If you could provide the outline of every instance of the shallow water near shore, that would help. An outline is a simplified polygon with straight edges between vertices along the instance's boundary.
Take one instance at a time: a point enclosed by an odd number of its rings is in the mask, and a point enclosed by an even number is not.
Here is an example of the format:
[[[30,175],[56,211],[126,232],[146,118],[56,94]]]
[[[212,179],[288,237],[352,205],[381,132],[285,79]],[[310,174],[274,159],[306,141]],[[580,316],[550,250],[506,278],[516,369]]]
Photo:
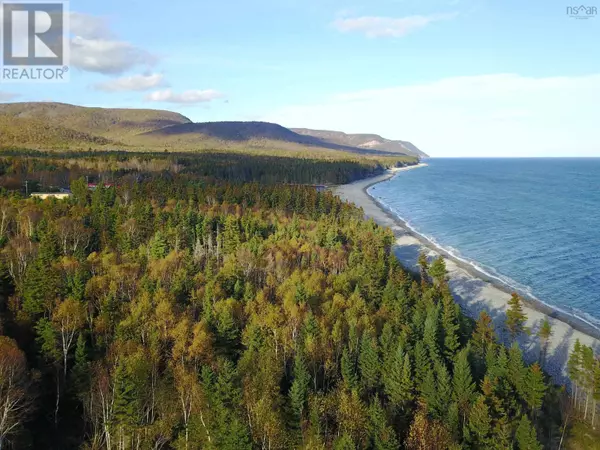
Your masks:
[[[600,159],[430,159],[428,167],[406,172],[390,180],[371,187],[368,192],[407,223],[409,227],[449,253],[505,285],[565,313],[572,315],[600,329]]]

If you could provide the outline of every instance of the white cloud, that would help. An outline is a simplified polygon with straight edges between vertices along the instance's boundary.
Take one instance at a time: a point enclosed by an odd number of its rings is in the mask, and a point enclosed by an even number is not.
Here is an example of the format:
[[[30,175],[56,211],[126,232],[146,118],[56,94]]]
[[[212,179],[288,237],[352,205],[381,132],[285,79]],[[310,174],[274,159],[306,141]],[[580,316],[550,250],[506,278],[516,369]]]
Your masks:
[[[94,72],[110,75],[117,75],[139,66],[148,68],[153,66],[158,59],[149,52],[133,44],[117,39],[110,29],[108,22],[105,18],[74,12],[70,16],[70,26],[72,35],[71,44],[71,62],[73,66],[85,71]]]
[[[382,37],[402,37],[416,30],[424,27],[434,22],[444,20],[448,20],[457,17],[455,13],[424,16],[417,15],[400,18],[366,16],[353,18],[338,18],[333,22],[333,26],[340,32],[357,32],[362,33],[371,38]]]
[[[152,67],[158,59],[145,50],[123,41],[100,39],[88,39],[78,36],[72,39],[71,46],[71,61],[74,66],[86,71],[97,72],[104,74],[120,74],[132,68],[139,66]]]
[[[154,91],[146,96],[145,99],[152,102],[162,102],[182,104],[193,104],[210,102],[217,99],[224,98],[223,94],[215,90],[189,90],[178,94],[169,89]]]
[[[0,91],[0,101],[11,101],[21,96],[19,95],[21,94],[11,93],[13,92]]]
[[[165,85],[164,74],[148,74],[146,75],[135,75],[123,77],[93,85],[94,89],[106,92],[142,91],[146,91],[157,87]]]
[[[586,76],[533,78],[512,74],[501,74],[447,78],[428,83],[399,86],[390,88],[337,94],[319,104],[291,106],[264,116],[262,120],[278,122],[286,126],[339,130],[354,133],[367,132],[378,133],[387,138],[410,140],[420,148],[434,156],[600,156],[600,136],[596,131],[596,119],[600,114],[600,73]]]
[[[114,37],[110,29],[107,19],[103,17],[93,16],[88,14],[76,12],[71,12],[69,17],[70,25],[70,30],[73,35],[83,37],[88,39],[109,38]]]

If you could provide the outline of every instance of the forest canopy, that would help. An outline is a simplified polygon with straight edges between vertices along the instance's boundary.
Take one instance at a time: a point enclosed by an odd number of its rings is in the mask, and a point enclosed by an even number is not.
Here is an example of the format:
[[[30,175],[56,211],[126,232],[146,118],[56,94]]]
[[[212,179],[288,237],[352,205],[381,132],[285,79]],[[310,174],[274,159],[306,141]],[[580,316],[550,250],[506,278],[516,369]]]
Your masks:
[[[0,198],[1,285],[0,320],[0,418],[0,448],[105,449],[459,449],[463,448],[528,449],[554,448],[563,433],[561,413],[569,403],[562,390],[549,384],[539,364],[527,365],[517,344],[508,349],[500,344],[485,312],[476,323],[462,314],[447,285],[443,261],[423,262],[421,278],[412,276],[401,267],[392,253],[393,233],[363,218],[363,212],[333,195],[299,183],[323,183],[331,176],[342,182],[382,169],[362,162],[277,164],[275,159],[235,164],[185,160],[182,170],[151,171],[118,167],[110,171],[116,183],[89,191],[81,161],[61,162],[51,158],[22,160],[3,158],[2,180],[14,173],[36,174],[65,170],[73,196],[63,201],[27,198],[20,192],[4,190]],[[259,170],[280,182],[252,183],[243,174],[246,169],[251,179]]]

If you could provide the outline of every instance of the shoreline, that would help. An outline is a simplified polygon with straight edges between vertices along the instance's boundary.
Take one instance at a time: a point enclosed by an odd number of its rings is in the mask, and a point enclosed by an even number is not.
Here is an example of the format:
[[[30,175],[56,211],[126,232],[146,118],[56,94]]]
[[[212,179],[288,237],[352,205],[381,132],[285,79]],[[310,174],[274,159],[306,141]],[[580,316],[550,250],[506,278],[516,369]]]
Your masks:
[[[501,342],[510,344],[510,339],[504,331],[504,321],[507,304],[514,289],[453,255],[410,228],[406,222],[396,215],[369,193],[368,189],[380,183],[391,179],[403,171],[426,167],[427,163],[387,170],[384,174],[335,187],[333,190],[336,195],[362,208],[366,215],[380,225],[391,228],[396,238],[394,252],[404,267],[411,272],[418,272],[417,258],[421,250],[425,252],[429,259],[442,255],[446,260],[452,293],[466,315],[477,320],[481,311],[486,310],[493,319],[495,329]],[[523,309],[528,318],[526,325],[530,328],[532,334],[521,336],[518,340],[527,361],[537,360],[541,352],[540,344],[537,332],[543,320],[548,318],[553,330],[553,334],[548,344],[546,362],[543,367],[557,383],[567,383],[566,366],[570,352],[577,338],[583,344],[593,347],[596,352],[600,351],[600,330],[583,320],[561,311],[519,292],[523,302]]]

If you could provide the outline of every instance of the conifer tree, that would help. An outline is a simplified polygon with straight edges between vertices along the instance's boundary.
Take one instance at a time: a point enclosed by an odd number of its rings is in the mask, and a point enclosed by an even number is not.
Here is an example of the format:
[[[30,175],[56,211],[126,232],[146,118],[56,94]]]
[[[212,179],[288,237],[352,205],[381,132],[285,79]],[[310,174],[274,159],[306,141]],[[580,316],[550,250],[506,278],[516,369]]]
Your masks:
[[[163,258],[167,255],[168,251],[168,246],[167,241],[164,235],[161,231],[157,231],[153,239],[150,244],[150,254],[153,259],[159,259]]]
[[[545,364],[549,341],[552,335],[552,328],[548,319],[544,319],[539,330],[538,335],[540,339],[540,343],[541,353],[540,358],[542,366]]]
[[[442,324],[444,340],[444,354],[449,361],[453,360],[456,353],[460,346],[459,337],[459,332],[460,326],[458,321],[458,317],[460,313],[458,305],[454,301],[451,294],[447,293],[443,298]]]
[[[529,367],[524,378],[523,394],[526,402],[533,414],[534,419],[537,410],[541,408],[546,389],[543,373],[539,365],[536,363]]]
[[[373,390],[377,385],[379,381],[380,363],[375,339],[367,333],[364,333],[361,339],[361,343],[359,357],[359,364],[362,386],[368,391]]]
[[[417,386],[421,384],[425,378],[425,375],[432,370],[432,365],[428,356],[424,345],[422,340],[418,340],[415,345],[414,352],[414,365],[416,378],[416,382]]]
[[[392,358],[386,370],[382,375],[382,379],[384,386],[384,392],[386,393],[390,406],[394,409],[402,408],[406,403],[411,401],[413,396],[413,385],[411,363],[409,354],[402,351],[402,347],[399,346]]]
[[[508,302],[509,308],[506,314],[506,319],[505,323],[508,330],[513,341],[521,334],[526,331],[525,325],[527,318],[524,312],[523,313],[522,301],[518,294],[513,293],[511,298]]]
[[[522,415],[521,419],[517,428],[515,437],[517,444],[519,450],[542,450],[542,447],[538,441],[535,430],[532,426],[529,420],[526,415]]]
[[[427,348],[431,361],[435,362],[441,359],[441,353],[439,347],[440,338],[439,327],[439,309],[437,306],[429,309],[425,323],[423,340]]]
[[[355,365],[354,361],[347,347],[345,347],[342,354],[341,363],[341,372],[342,378],[348,389],[352,390],[357,387],[358,382]]]
[[[447,418],[448,406],[451,402],[453,392],[452,379],[445,365],[441,361],[435,365],[435,375],[437,383],[436,402],[437,416],[440,420],[444,420]]]
[[[351,437],[348,433],[344,433],[334,441],[333,448],[335,450],[354,450],[357,448],[354,443]]]
[[[296,417],[297,421],[301,421],[305,407],[307,401],[310,383],[310,376],[303,355],[301,351],[297,351],[294,363],[294,380],[290,389],[290,398],[293,410]]]
[[[384,360],[385,360],[388,354],[394,354],[393,344],[395,341],[394,332],[390,323],[386,322],[383,327],[379,341],[380,341],[380,348],[381,354]]]
[[[495,342],[495,332],[493,328],[493,324],[492,319],[486,311],[481,311],[479,318],[476,323],[476,326],[472,336],[474,351],[482,355],[483,355],[489,345]]]
[[[428,272],[436,284],[440,285],[446,283],[447,279],[447,271],[445,262],[443,257],[439,256],[434,260],[429,268]]]
[[[485,448],[489,443],[491,428],[491,419],[488,407],[485,402],[485,398],[483,395],[479,395],[470,411],[469,415],[468,426],[472,440],[473,448]]]
[[[386,414],[382,407],[378,396],[376,395],[371,403],[368,411],[369,419],[369,430],[371,446],[374,450],[396,450],[398,447],[398,443],[395,431],[387,422]]]
[[[509,349],[508,356],[507,375],[509,380],[517,392],[523,396],[524,388],[524,381],[526,374],[526,369],[523,362],[522,353],[517,343],[515,341]]]
[[[453,398],[458,404],[463,420],[462,418],[463,425],[467,414],[468,409],[472,401],[475,390],[475,385],[472,378],[471,369],[468,358],[469,354],[469,348],[467,347],[460,351],[457,355],[454,370],[452,383],[453,385]]]

